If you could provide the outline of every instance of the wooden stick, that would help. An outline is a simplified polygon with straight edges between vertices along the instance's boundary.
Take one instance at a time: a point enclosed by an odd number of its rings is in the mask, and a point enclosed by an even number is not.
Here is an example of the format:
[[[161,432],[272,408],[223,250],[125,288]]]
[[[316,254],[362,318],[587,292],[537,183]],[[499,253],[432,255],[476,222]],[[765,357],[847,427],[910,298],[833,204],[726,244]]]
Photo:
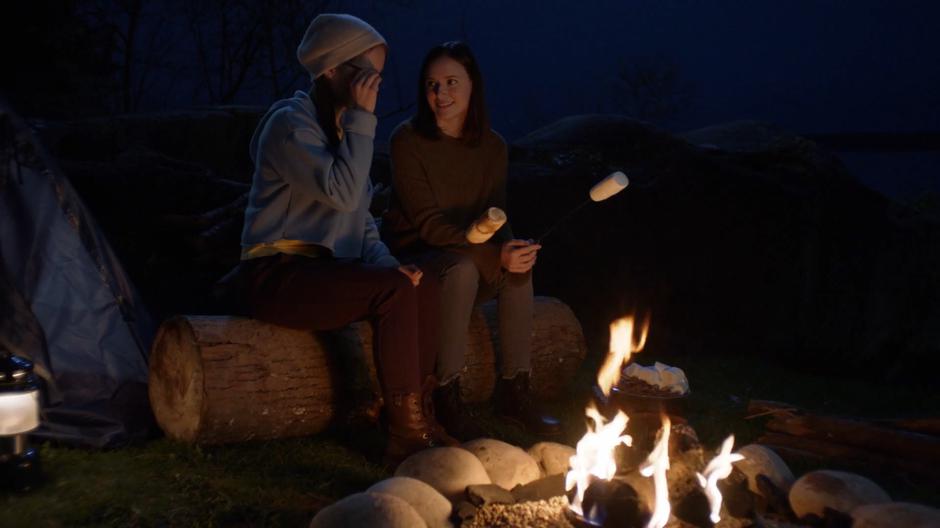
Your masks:
[[[744,419],[750,419],[766,415],[787,413],[792,414],[801,410],[799,408],[789,404],[767,400],[750,400],[747,409],[748,415]]]

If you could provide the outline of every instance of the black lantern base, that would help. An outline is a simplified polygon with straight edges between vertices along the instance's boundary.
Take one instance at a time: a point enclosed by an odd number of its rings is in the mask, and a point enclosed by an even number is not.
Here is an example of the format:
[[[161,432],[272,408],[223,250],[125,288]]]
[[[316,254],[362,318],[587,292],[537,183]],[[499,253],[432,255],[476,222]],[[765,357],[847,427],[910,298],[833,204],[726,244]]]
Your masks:
[[[0,486],[12,491],[25,492],[34,489],[41,484],[42,478],[40,459],[38,451],[34,448],[28,448],[17,454],[0,454]]]

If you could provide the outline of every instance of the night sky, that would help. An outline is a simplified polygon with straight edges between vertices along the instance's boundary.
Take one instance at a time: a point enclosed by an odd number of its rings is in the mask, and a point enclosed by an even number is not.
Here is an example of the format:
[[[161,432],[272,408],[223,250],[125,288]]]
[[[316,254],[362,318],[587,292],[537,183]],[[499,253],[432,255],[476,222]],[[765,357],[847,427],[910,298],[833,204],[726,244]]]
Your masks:
[[[571,2],[554,1],[518,3],[484,2],[466,12],[466,32],[489,76],[495,122],[510,138],[527,131],[523,99],[536,97],[541,114],[548,120],[572,113],[619,110],[613,83],[619,63],[639,57],[662,57],[676,62],[683,77],[695,86],[694,101],[679,117],[678,128],[691,128],[742,118],[766,120],[803,132],[854,130],[904,131],[940,129],[940,3],[924,1],[687,1],[588,2],[576,10]],[[420,32],[388,24],[384,29],[401,57],[419,56],[423,43],[441,40],[459,32],[458,3],[420,9],[425,26]],[[410,80],[414,69],[402,67]]]
[[[384,33],[392,47],[378,112],[385,116],[414,100],[416,70],[426,49],[445,40],[466,39],[476,51],[485,75],[494,128],[511,140],[566,115],[598,112],[636,114],[617,79],[623,65],[668,65],[682,89],[682,104],[667,115],[647,119],[656,125],[677,132],[740,119],[766,120],[798,133],[940,131],[940,2],[925,0],[890,1],[860,0],[747,1],[743,0],[681,1],[669,0],[565,2],[554,0],[519,2],[494,1],[358,0],[328,3],[327,11],[356,13]],[[141,112],[215,104],[199,76],[191,21],[184,18],[189,5],[217,5],[211,1],[154,0],[146,3],[137,45],[160,50],[148,62],[146,91],[135,108]],[[860,180],[899,199],[912,199],[925,190],[940,192],[940,151],[897,154],[845,153],[843,159]],[[276,95],[265,82],[249,79],[231,102],[264,107],[293,90],[284,86]],[[378,132],[381,141],[409,112],[398,112],[384,119]],[[58,81],[20,71],[18,84]],[[112,7],[118,3],[86,0],[62,4]],[[200,29],[212,35],[211,15]],[[42,68],[41,58],[28,67]],[[79,68],[65,76],[78,77]],[[41,23],[34,12],[31,24]]]

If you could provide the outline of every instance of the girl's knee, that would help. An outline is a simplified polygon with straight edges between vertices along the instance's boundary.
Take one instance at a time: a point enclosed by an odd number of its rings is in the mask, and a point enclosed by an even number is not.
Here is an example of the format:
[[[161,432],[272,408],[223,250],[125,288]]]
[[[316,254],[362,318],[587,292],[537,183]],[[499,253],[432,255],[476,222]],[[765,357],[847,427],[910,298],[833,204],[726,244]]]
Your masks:
[[[447,283],[456,282],[476,285],[479,280],[479,273],[475,264],[471,258],[465,255],[455,254],[452,263],[446,268],[442,274],[442,280]]]

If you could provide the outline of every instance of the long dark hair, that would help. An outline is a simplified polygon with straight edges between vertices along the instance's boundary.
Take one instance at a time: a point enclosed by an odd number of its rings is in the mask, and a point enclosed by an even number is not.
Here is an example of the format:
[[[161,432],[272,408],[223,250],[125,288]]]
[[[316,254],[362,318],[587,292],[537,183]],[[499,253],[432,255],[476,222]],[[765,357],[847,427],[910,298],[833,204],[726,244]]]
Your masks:
[[[324,74],[315,79],[309,94],[314,104],[316,111],[319,124],[326,134],[331,150],[335,151],[338,147],[340,142],[336,121],[336,109],[338,98],[334,92],[329,81]]]
[[[431,63],[441,57],[448,57],[463,65],[468,74],[472,86],[467,115],[462,132],[462,139],[473,145],[477,145],[490,126],[489,117],[485,101],[483,78],[477,61],[469,46],[462,41],[450,41],[433,47],[427,54],[422,63],[417,84],[417,110],[411,121],[414,128],[418,133],[428,138],[436,139],[441,137],[441,132],[437,125],[435,116],[427,100],[425,83],[428,69]]]

